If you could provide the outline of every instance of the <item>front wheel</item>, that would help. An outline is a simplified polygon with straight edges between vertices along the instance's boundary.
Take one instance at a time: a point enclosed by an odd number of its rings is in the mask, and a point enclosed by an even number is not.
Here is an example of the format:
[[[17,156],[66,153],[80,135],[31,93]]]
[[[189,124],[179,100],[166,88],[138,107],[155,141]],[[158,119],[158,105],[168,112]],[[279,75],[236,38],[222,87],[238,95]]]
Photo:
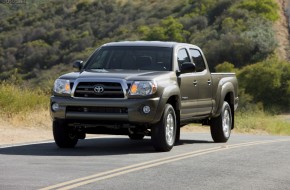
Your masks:
[[[169,104],[166,104],[165,107],[164,112],[162,116],[160,121],[155,125],[152,127],[151,132],[151,138],[154,148],[158,151],[164,152],[169,151],[171,150],[175,142],[176,132],[176,116],[174,108]]]
[[[59,120],[57,120],[53,121],[53,134],[55,142],[59,148],[74,148],[78,141],[78,134],[74,131],[69,128],[68,127],[65,121]]]
[[[211,131],[211,135],[215,143],[216,142],[227,142],[230,137],[232,127],[233,117],[230,106],[228,103],[229,102],[224,102],[222,107],[222,111],[220,115],[220,116],[217,117],[212,119],[210,127]]]

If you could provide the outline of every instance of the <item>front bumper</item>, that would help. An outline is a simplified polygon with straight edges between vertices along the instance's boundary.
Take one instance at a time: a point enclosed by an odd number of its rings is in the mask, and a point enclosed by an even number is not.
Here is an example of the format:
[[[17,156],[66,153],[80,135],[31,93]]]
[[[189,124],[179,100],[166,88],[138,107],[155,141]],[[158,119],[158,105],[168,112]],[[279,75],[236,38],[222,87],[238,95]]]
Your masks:
[[[160,105],[160,97],[145,99],[86,99],[80,99],[69,97],[64,97],[52,96],[50,102],[50,111],[52,119],[60,119],[77,120],[85,122],[88,121],[116,122],[136,124],[151,124],[156,123],[160,120],[162,113],[162,105]],[[150,112],[146,114],[143,111],[143,106],[150,106]],[[58,103],[58,110],[53,111],[51,107],[53,103]],[[102,113],[102,109],[106,110],[115,109],[124,110],[119,112],[113,111],[115,112],[106,111]],[[79,108],[77,109],[69,109],[71,108]]]

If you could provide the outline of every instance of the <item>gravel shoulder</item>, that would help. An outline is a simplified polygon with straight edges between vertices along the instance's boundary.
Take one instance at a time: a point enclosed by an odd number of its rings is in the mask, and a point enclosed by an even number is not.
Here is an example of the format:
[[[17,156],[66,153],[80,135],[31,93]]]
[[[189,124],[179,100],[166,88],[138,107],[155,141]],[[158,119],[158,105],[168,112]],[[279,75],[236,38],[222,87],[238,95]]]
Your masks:
[[[28,143],[41,141],[52,140],[53,138],[52,132],[51,128],[47,126],[33,127],[24,127],[14,126],[5,121],[1,121],[0,124],[0,132],[1,136],[0,141],[0,145],[8,145],[24,143]],[[188,132],[205,133],[209,133],[209,127],[193,126],[186,126],[182,128],[182,132]],[[97,136],[95,135],[89,135],[89,137],[93,136]]]
[[[1,136],[0,141],[0,145],[11,145],[25,143],[31,143],[35,142],[53,140],[51,125],[51,121],[48,119],[49,117],[47,115],[42,118],[38,118],[43,122],[31,119],[36,117],[28,118],[21,120],[17,119],[18,122],[10,122],[0,117],[0,132]],[[210,134],[210,127],[192,124],[182,127],[181,132],[186,133],[203,133]],[[250,132],[246,132],[238,130],[239,129],[235,129],[231,132],[234,134],[245,134],[266,135],[270,135],[264,131],[254,130]],[[280,116],[287,121],[290,121],[290,114],[285,114]],[[86,135],[89,137],[100,136],[98,135]],[[30,119],[28,123],[26,119]]]
[[[11,128],[4,126],[0,126],[0,130],[1,136],[0,141],[0,145],[7,145],[23,143],[34,142],[41,141],[50,140],[53,138],[52,133],[52,131],[48,129],[36,128],[17,128],[13,127]]]

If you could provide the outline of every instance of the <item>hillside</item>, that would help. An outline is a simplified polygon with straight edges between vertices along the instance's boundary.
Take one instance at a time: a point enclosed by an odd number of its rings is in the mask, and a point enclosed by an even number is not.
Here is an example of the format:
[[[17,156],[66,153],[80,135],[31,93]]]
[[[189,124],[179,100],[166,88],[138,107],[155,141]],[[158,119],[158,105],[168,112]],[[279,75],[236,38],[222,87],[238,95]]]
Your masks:
[[[25,4],[0,4],[0,56],[0,79],[8,79],[12,75],[19,79],[27,79],[43,77],[40,71],[51,69],[54,65],[69,64],[76,59],[85,59],[98,45],[111,41],[134,40],[140,39],[180,41],[196,44],[204,49],[212,69],[218,64],[226,61],[233,63],[236,67],[240,67],[263,60],[276,50],[278,44],[272,27],[274,22],[280,18],[278,12],[279,6],[272,0],[200,0],[190,1],[186,0],[178,1],[166,0],[160,1],[100,0],[96,1],[92,0],[61,1],[57,0],[45,1],[27,0]],[[61,70],[60,66],[54,70]]]
[[[95,48],[104,43],[112,41],[137,40],[156,40],[185,42],[198,45],[204,50],[211,70],[236,72],[239,81],[241,102],[240,106],[241,110],[258,109],[266,108],[278,112],[284,111],[289,112],[290,102],[290,65],[288,61],[289,47],[289,38],[287,16],[290,16],[289,0],[152,0],[148,1],[136,0],[78,0],[70,1],[52,0],[48,1],[32,0],[26,0],[24,4],[0,4],[0,83],[8,83],[23,88],[31,88],[43,91],[48,94],[56,77],[60,74],[72,70],[71,64],[74,60],[87,58]],[[0,106],[3,106],[1,98],[0,92]],[[4,91],[8,87],[4,86]]]

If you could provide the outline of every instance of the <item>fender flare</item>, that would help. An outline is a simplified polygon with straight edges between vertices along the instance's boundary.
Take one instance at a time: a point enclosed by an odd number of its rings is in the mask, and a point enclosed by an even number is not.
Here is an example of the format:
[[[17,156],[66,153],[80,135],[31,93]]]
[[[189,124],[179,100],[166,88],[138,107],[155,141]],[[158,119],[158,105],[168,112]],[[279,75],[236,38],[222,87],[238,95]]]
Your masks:
[[[156,114],[154,118],[154,123],[159,121],[160,120],[162,115],[164,111],[164,108],[166,104],[169,99],[169,98],[173,96],[178,97],[177,100],[177,104],[175,105],[177,110],[180,110],[181,106],[180,94],[180,90],[178,86],[176,85],[169,85],[164,88],[161,97],[160,95],[160,100],[157,109]],[[178,114],[177,112],[176,114]]]
[[[227,94],[229,93],[231,94],[230,99],[229,105],[234,105],[234,98],[235,96],[234,91],[234,87],[232,83],[228,81],[223,84],[218,84],[221,86],[217,93],[221,95],[219,96],[217,96],[216,103],[216,108],[213,113],[213,117],[216,117],[220,115],[222,110],[223,103]],[[232,111],[234,111],[233,109]]]

